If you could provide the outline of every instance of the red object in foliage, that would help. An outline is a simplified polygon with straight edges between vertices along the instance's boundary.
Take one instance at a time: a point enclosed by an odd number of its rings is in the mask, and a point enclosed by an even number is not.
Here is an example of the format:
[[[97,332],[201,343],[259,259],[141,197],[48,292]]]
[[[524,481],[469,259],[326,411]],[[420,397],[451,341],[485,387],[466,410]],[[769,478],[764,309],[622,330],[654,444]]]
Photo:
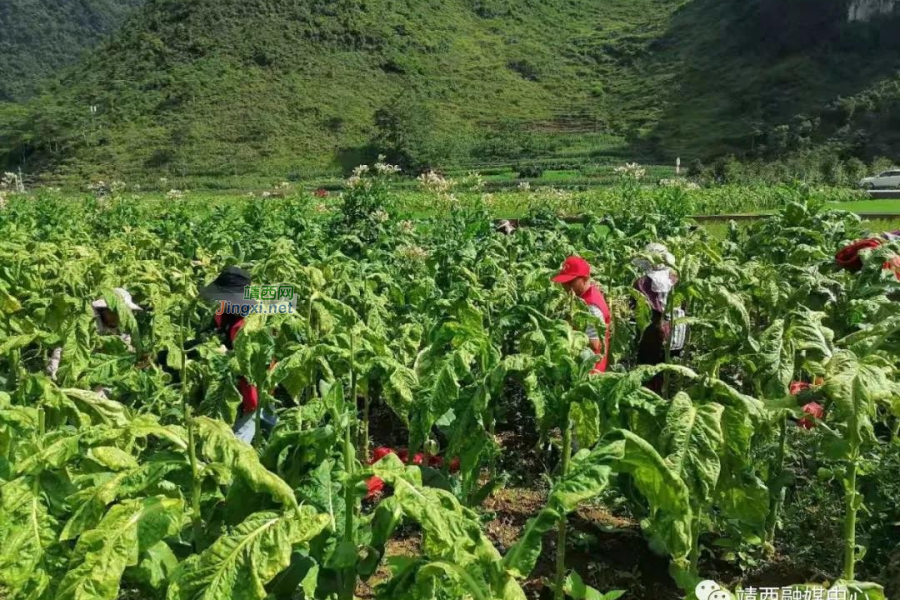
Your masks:
[[[373,452],[373,456],[369,464],[373,464],[379,461],[389,454],[396,454],[401,461],[406,465],[409,457],[407,449],[401,449],[398,451],[388,447],[378,447]],[[436,469],[441,469],[444,465],[444,459],[440,456],[432,456],[428,458],[427,466]],[[413,456],[412,464],[422,466],[426,465],[425,455],[422,453],[418,453]],[[449,464],[449,472],[454,473],[459,472],[460,464],[459,458],[453,458]]]
[[[243,377],[239,380],[238,385],[239,390],[242,400],[242,408],[245,414],[255,411],[259,404],[258,397],[258,391],[256,387],[249,384],[249,382]]]
[[[799,420],[798,425],[805,429],[810,430],[816,426],[815,420],[822,420],[825,414],[825,410],[823,406],[815,402],[810,402],[802,407],[803,412],[815,418],[813,419],[807,417]]]
[[[365,498],[367,500],[372,500],[378,495],[383,492],[385,485],[384,481],[380,478],[375,475],[367,480],[367,488],[368,492]]]
[[[417,465],[423,465],[424,461],[424,454],[420,453],[413,455],[412,464]],[[398,456],[403,463],[408,463],[408,451],[405,449],[403,449],[398,452]]]
[[[883,268],[886,270],[892,270],[899,281],[900,279],[900,256],[894,256],[884,263]]]
[[[328,197],[329,193],[327,190],[323,189],[319,188],[321,189],[317,189],[314,193],[315,196],[321,198]]]
[[[378,447],[373,452],[373,457],[370,464],[374,464],[390,454],[396,454],[394,450],[388,447]]]
[[[811,384],[804,382],[797,381],[791,383],[789,390],[791,395],[794,396],[798,395],[802,392],[811,388]]]
[[[861,270],[863,265],[862,260],[859,254],[862,250],[878,248],[884,242],[876,237],[857,241],[845,247],[836,254],[836,260],[839,266],[848,270],[855,272]]]

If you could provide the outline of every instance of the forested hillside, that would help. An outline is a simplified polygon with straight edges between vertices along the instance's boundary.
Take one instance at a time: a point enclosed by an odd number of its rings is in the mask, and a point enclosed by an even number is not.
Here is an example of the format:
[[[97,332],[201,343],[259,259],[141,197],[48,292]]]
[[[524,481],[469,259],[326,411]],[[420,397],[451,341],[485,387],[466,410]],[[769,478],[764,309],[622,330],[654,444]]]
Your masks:
[[[142,0],[3,0],[0,4],[0,101],[23,99],[32,93],[38,82],[77,60],[85,49],[92,47],[106,35],[114,31]]]
[[[583,162],[636,159],[669,163],[675,156],[706,161],[729,154],[770,159],[824,147],[845,157],[898,154],[900,21],[887,9],[862,22],[848,18],[857,11],[849,0],[521,0],[152,0],[122,29],[28,104],[0,109],[0,165],[82,178],[144,174],[209,176],[255,174],[297,178],[344,170],[381,151],[406,167],[489,164],[545,156]]]

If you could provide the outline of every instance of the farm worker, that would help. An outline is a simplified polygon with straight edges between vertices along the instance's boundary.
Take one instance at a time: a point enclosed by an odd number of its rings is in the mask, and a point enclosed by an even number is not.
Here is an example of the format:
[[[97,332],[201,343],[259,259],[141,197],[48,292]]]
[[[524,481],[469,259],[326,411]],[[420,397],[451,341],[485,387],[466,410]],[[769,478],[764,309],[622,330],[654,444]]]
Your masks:
[[[111,310],[107,302],[103,297],[91,302],[97,333],[102,336],[118,336],[126,345],[130,352],[134,352],[130,334],[122,333],[119,328],[119,317],[116,311]],[[130,293],[123,288],[114,288],[113,291],[119,302],[133,312],[140,312],[144,309],[134,302]],[[63,348],[59,347],[53,350],[47,369],[48,374],[55,382],[62,357]]]
[[[214,318],[215,331],[221,336],[226,350],[233,350],[236,337],[245,324],[245,319],[241,313],[257,302],[245,299],[244,289],[251,285],[251,277],[249,273],[234,265],[223,270],[214,281],[199,290],[202,298],[220,303],[232,303],[230,312],[218,311]],[[241,377],[237,383],[241,398],[241,405],[238,417],[233,429],[238,438],[248,443],[252,443],[256,430],[256,412],[259,406],[259,396],[257,388]],[[261,422],[267,430],[275,425],[275,416],[264,412],[261,416]]]
[[[576,256],[570,256],[564,262],[559,273],[552,278],[553,282],[559,283],[568,291],[579,297],[587,306],[591,314],[595,317],[603,319],[605,326],[605,334],[602,341],[595,327],[589,326],[586,332],[589,338],[590,348],[596,356],[602,357],[595,364],[592,374],[606,372],[608,367],[611,331],[611,314],[605,298],[597,285],[590,280],[591,267],[583,258]]]
[[[659,243],[651,243],[645,247],[642,255],[635,258],[632,263],[643,275],[634,282],[634,288],[640,292],[647,301],[651,310],[651,322],[641,333],[638,343],[637,363],[643,365],[657,365],[666,362],[666,350],[671,338],[670,355],[678,355],[684,347],[687,331],[686,325],[682,324],[676,325],[673,330],[667,314],[669,295],[678,282],[678,275],[671,266],[675,264],[675,259],[665,246]],[[663,377],[659,375],[646,384],[648,388],[659,393],[662,389]],[[672,315],[676,318],[684,317],[684,311],[680,308],[675,308]]]

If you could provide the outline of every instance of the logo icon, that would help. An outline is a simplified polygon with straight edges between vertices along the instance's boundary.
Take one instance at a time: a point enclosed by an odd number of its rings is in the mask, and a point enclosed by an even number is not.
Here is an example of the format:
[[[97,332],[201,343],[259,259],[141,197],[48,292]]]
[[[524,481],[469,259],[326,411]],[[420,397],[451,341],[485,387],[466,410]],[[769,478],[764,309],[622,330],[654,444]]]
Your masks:
[[[695,595],[698,600],[733,600],[732,594],[717,583],[709,579],[698,584],[695,589]]]

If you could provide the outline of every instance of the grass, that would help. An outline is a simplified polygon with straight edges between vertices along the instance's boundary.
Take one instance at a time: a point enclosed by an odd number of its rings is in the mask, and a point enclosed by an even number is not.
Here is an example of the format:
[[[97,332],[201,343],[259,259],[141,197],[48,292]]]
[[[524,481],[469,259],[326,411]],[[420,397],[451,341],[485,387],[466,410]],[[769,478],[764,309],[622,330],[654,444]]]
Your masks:
[[[860,213],[858,214],[873,213],[893,213],[900,214],[900,199],[894,200],[867,200],[848,202],[835,203],[834,206],[839,209]]]
[[[868,220],[864,223],[869,231],[875,234],[883,232],[900,230],[900,215],[898,218],[892,220],[888,219]],[[727,237],[730,226],[728,222],[716,221],[717,222],[707,221],[700,225],[715,238],[719,240],[723,240]],[[739,221],[735,223],[739,229],[744,229],[750,226],[751,221]]]

